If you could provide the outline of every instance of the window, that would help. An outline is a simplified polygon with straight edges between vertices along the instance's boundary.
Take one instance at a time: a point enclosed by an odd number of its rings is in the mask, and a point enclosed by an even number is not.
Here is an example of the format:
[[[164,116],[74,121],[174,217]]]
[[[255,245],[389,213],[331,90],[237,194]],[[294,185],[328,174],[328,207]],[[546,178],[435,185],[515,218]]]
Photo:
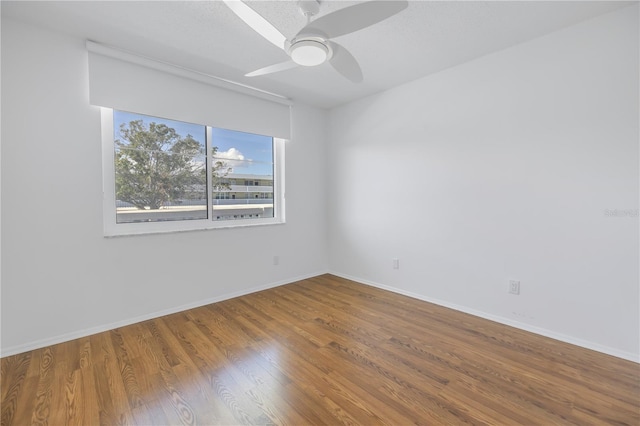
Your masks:
[[[213,165],[218,170],[214,174],[215,178],[212,187],[214,203],[213,208],[214,220],[231,220],[227,217],[236,217],[241,219],[252,218],[274,218],[274,199],[259,199],[259,191],[272,191],[274,184],[273,174],[274,166],[273,138],[223,129],[212,128],[211,133],[213,144]],[[236,185],[231,182],[244,181],[244,185]],[[225,194],[231,194],[231,200],[225,199]]]
[[[284,205],[282,186],[282,171],[284,140],[276,138],[104,108],[102,118],[103,130],[104,208],[105,234],[109,236],[279,223],[284,222]],[[237,186],[236,182],[249,183]],[[266,193],[271,197],[259,196]]]

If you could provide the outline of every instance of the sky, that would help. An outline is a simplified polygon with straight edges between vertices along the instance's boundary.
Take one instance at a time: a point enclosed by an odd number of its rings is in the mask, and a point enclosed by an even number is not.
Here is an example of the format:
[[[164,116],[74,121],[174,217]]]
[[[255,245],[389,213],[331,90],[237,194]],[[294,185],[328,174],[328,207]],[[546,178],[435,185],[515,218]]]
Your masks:
[[[212,145],[218,147],[218,151],[215,157],[225,160],[233,169],[234,173],[245,174],[251,174],[272,175],[273,161],[272,151],[273,149],[273,142],[271,137],[223,129],[214,128],[212,131]]]
[[[234,170],[232,174],[247,174],[272,175],[273,165],[273,141],[271,137],[223,129],[213,128],[211,145],[219,148],[214,159],[223,161]],[[164,124],[176,130],[178,134],[185,136],[189,134],[204,147],[206,136],[205,126],[138,114],[114,110],[114,123],[115,137],[119,139],[119,129],[121,124],[137,120],[141,120],[147,125],[152,122]]]

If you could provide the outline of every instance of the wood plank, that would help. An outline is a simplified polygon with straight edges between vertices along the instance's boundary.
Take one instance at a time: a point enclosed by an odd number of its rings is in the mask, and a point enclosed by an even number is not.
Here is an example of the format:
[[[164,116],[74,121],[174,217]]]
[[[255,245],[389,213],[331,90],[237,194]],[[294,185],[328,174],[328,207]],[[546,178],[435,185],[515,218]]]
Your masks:
[[[98,402],[99,420],[100,425],[108,425],[130,423],[130,408],[123,382],[119,377],[119,372],[115,352],[111,343],[110,334],[106,332],[90,336],[90,340],[92,348],[92,361],[94,377],[94,381],[96,388],[96,397]],[[52,401],[52,407],[59,406]]]
[[[2,359],[2,397],[0,422],[3,425],[13,424],[15,414],[19,409],[18,402],[22,392],[29,393],[31,388],[24,390],[27,379],[27,371],[31,363],[32,353],[29,352],[17,355]]]

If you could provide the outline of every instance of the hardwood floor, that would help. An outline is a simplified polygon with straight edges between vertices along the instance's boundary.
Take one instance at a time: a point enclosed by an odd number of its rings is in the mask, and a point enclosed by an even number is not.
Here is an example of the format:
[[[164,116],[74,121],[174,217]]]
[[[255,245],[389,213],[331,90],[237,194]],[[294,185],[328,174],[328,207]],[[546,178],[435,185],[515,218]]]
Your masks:
[[[326,275],[6,358],[1,359],[1,425],[50,424],[107,425],[308,424],[431,424],[542,424],[640,424],[640,365],[552,340],[441,307],[329,275]]]

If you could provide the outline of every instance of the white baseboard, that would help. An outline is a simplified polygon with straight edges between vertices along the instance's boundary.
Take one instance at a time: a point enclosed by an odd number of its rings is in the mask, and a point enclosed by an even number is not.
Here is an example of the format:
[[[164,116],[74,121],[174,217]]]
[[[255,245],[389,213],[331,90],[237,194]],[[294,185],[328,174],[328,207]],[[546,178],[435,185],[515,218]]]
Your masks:
[[[81,338],[133,324],[199,307],[218,302],[280,286],[321,275],[327,273],[326,271],[321,271],[315,273],[309,274],[254,287],[244,290],[225,294],[207,299],[201,300],[151,313],[111,323],[85,329],[79,330],[49,338],[39,340],[20,345],[11,346],[0,350],[0,357],[5,357]]]
[[[507,318],[487,313],[463,306],[432,298],[419,294],[392,287],[368,280],[333,271],[329,271],[330,274],[392,292],[452,309],[519,329],[592,350],[634,362],[640,363],[640,355],[629,352],[623,351],[613,348],[559,333],[546,329],[534,326]]]
[[[333,271],[319,271],[314,273],[296,277],[214,297],[116,322],[81,330],[6,348],[0,349],[0,357],[5,357],[84,337],[148,320],[218,302],[303,280],[328,273],[340,277],[438,305],[510,326],[567,343],[603,353],[634,362],[640,363],[640,355],[631,353],[559,333],[543,328],[537,327],[507,318],[487,313],[463,306],[435,299],[419,294],[407,291],[368,280]]]

